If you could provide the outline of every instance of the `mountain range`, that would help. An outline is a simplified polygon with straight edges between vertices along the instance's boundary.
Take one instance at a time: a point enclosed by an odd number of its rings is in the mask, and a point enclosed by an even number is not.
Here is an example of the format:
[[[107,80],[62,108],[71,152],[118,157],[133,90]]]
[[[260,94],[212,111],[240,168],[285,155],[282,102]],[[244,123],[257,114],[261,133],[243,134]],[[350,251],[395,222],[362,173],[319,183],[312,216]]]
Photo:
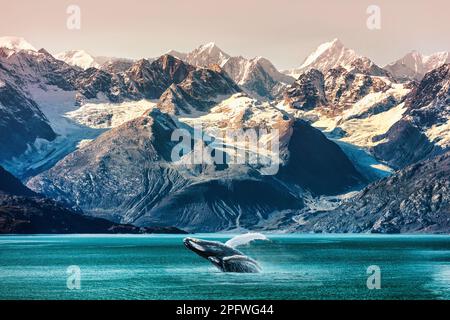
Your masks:
[[[345,46],[337,39],[319,46],[298,68],[280,73],[268,59],[260,57],[250,59],[230,56],[212,42],[185,54],[172,50],[158,58],[136,60],[120,58],[93,57],[82,50],[70,51],[53,56],[44,49],[37,50],[22,38],[0,37],[0,165],[24,181],[30,189],[45,197],[49,212],[64,212],[136,228],[178,228],[196,233],[236,229],[278,229],[324,232],[448,232],[448,202],[444,195],[449,182],[446,157],[450,143],[450,78],[448,54],[442,53],[425,57],[415,53],[383,68]],[[275,139],[273,128],[280,132],[279,169],[274,175],[265,175],[260,163],[224,164],[213,160],[203,164],[190,164],[191,153],[182,154],[181,162],[172,162],[171,152],[176,144],[171,138],[173,132],[181,129],[192,133],[201,125],[216,141],[225,130],[268,130],[266,135],[257,138],[261,143]],[[378,213],[389,216],[382,223],[374,208],[385,207],[390,200],[394,209]],[[404,188],[397,200],[382,198],[397,188]],[[213,152],[231,156],[236,150],[226,146]],[[430,181],[431,193],[423,194],[425,181]],[[425,199],[409,205],[413,195]],[[204,140],[194,138],[190,143],[206,145]],[[431,207],[434,197],[441,199],[438,206]],[[424,170],[410,174],[416,164]],[[421,217],[417,224],[410,221],[416,217]],[[258,150],[249,150],[250,156]]]

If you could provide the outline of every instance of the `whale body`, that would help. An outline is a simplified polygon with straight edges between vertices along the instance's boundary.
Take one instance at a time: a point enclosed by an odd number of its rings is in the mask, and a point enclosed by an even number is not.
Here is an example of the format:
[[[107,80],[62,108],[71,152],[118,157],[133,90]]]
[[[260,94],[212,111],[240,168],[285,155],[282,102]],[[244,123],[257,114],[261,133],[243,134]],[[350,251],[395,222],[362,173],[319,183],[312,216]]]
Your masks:
[[[203,240],[194,238],[185,238],[184,243],[187,248],[202,257],[208,260],[220,270],[223,272],[248,273],[257,273],[261,271],[259,264],[254,260],[248,257],[238,250],[220,242]]]

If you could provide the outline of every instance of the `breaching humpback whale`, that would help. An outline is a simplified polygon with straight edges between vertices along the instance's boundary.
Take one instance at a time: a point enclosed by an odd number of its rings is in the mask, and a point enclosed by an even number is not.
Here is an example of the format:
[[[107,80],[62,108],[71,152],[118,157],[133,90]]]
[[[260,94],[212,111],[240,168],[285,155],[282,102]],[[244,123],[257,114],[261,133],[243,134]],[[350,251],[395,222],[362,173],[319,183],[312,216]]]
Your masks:
[[[214,241],[209,241],[192,238],[185,238],[184,243],[187,248],[202,257],[208,260],[220,270],[224,272],[247,273],[257,273],[261,271],[259,264],[254,260],[248,257],[238,250],[220,242]]]

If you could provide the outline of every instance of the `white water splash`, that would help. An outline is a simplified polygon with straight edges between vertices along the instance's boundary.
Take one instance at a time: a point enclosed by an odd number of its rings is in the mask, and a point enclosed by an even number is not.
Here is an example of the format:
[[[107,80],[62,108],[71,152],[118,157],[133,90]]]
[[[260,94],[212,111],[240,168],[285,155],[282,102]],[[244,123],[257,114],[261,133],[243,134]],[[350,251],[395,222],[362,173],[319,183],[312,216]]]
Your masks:
[[[248,233],[244,234],[238,235],[227,241],[225,244],[226,245],[233,248],[247,244],[251,243],[252,241],[259,240],[269,241],[269,239],[264,235],[260,233]]]

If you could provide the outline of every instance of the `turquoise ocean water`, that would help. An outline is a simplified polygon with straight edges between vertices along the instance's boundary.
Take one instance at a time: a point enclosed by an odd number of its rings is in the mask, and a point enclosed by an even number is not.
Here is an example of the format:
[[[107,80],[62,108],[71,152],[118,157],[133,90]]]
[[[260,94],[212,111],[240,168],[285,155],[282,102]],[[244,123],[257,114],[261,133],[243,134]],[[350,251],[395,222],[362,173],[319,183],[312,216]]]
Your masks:
[[[219,271],[208,262],[187,250],[182,243],[183,236],[175,235],[69,235],[57,236],[0,236],[0,299],[252,299],[450,299],[450,236],[315,235],[268,235],[270,242],[260,242],[239,248],[246,254],[258,261],[264,270],[259,274],[226,274]],[[372,265],[379,266],[381,271],[381,290],[371,290],[367,288],[367,268]],[[79,266],[81,290],[68,290],[67,283],[69,266]],[[225,234],[194,235],[199,238],[225,241],[233,236]]]

